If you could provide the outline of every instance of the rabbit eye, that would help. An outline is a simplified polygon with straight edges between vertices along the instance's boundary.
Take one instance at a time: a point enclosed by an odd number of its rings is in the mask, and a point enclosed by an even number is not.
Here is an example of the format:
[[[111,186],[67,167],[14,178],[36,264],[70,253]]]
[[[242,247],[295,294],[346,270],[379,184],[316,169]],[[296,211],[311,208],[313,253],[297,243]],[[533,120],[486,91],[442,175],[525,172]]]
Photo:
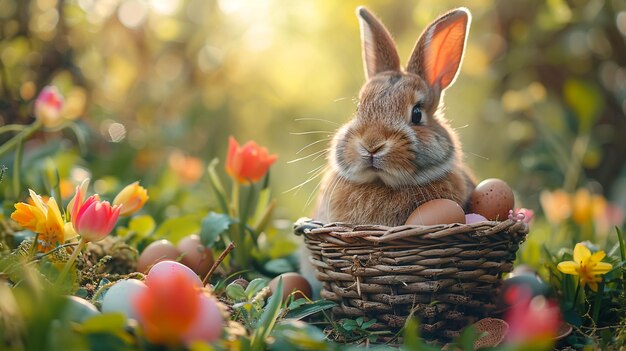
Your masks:
[[[419,104],[415,104],[417,105],[414,105],[411,111],[411,123],[414,124],[419,124],[422,120],[422,114],[421,109]]]

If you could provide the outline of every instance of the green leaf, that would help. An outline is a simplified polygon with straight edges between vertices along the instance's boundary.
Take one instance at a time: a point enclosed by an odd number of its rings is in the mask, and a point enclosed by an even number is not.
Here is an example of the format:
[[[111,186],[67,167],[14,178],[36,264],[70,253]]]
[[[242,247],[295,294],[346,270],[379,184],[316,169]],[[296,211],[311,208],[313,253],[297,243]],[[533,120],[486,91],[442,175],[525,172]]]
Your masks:
[[[626,261],[626,241],[623,234],[619,228],[617,227],[616,226],[616,230],[619,242],[620,251],[621,255],[621,259],[622,261]]]
[[[214,191],[218,199],[221,208],[224,213],[227,213],[229,209],[226,198],[226,194],[223,186],[217,174],[215,168],[220,161],[216,158],[209,163],[209,166],[207,167],[207,171],[209,178],[209,182],[213,191]]]
[[[362,323],[361,326],[362,329],[367,329],[376,323],[376,319],[372,319]]]
[[[350,331],[352,331],[358,329],[359,325],[358,326],[358,321],[350,320],[351,319],[347,319],[343,321],[342,326],[345,330]]]
[[[96,315],[88,319],[82,324],[81,328],[83,332],[88,333],[98,333],[109,332],[113,333],[124,329],[126,323],[126,319],[122,313],[104,313],[106,314]]]
[[[460,346],[462,350],[469,351],[474,351],[474,343],[480,335],[477,331],[473,326],[469,326],[462,331],[456,343]]]
[[[297,307],[291,308],[285,317],[286,319],[299,320],[322,311],[330,309],[338,305],[335,302],[327,300],[319,300],[311,302],[307,302],[307,300],[303,299],[298,299],[289,306],[298,304]],[[300,303],[301,301],[305,301],[305,303]]]
[[[231,224],[236,222],[229,216],[225,214],[210,212],[207,216],[202,219],[200,232],[200,236],[202,244],[208,247],[212,247],[217,240],[220,235],[228,230]]]
[[[420,332],[419,323],[417,319],[414,317],[407,320],[404,327],[404,343],[400,349],[404,351],[411,351],[415,350],[426,351],[435,351],[440,349],[427,344],[423,342],[420,338]]]
[[[167,219],[158,228],[154,235],[155,238],[165,238],[175,243],[184,237],[198,232],[200,225],[199,225],[201,218],[199,214],[190,214],[184,216]]]
[[[282,302],[282,294],[273,294],[264,309],[255,331],[251,339],[251,351],[260,351],[265,349],[266,343],[265,341],[271,332],[276,322]],[[283,291],[283,281],[280,277],[275,291]]]
[[[264,269],[268,272],[279,275],[280,274],[288,272],[292,272],[297,269],[294,265],[289,262],[289,260],[283,258],[279,258],[268,261],[264,264]]]
[[[225,291],[228,297],[233,300],[238,301],[246,300],[246,294],[244,289],[241,285],[232,283],[227,286]]]
[[[249,283],[246,289],[245,288],[245,293],[248,299],[252,298],[254,296],[265,287],[268,285],[268,281],[266,279],[260,278],[256,278],[249,282]]]
[[[565,82],[563,89],[564,98],[567,104],[575,114],[578,120],[579,132],[586,134],[589,132],[602,109],[603,100],[602,96],[597,87],[587,82],[579,80],[570,79]]]
[[[133,232],[140,238],[144,238],[150,235],[154,230],[156,226],[155,220],[149,215],[140,215],[130,219],[128,226],[128,229]]]

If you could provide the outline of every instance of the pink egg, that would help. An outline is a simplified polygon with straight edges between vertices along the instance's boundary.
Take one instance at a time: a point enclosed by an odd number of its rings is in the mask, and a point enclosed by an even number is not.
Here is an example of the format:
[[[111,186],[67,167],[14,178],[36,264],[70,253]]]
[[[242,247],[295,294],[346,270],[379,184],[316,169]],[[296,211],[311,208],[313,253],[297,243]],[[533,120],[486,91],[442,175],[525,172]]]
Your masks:
[[[466,220],[466,224],[470,224],[485,221],[487,221],[487,219],[483,216],[479,214],[471,213],[465,215]]]
[[[189,345],[196,341],[209,342],[219,339],[223,330],[223,317],[215,299],[204,294],[201,294],[200,312],[193,323],[189,330],[183,337],[185,344]]]
[[[151,280],[170,275],[176,272],[180,272],[189,277],[190,281],[195,285],[200,288],[204,287],[203,286],[202,282],[198,276],[194,271],[182,264],[174,261],[162,261],[155,264],[150,270],[145,280],[146,284],[149,285]]]

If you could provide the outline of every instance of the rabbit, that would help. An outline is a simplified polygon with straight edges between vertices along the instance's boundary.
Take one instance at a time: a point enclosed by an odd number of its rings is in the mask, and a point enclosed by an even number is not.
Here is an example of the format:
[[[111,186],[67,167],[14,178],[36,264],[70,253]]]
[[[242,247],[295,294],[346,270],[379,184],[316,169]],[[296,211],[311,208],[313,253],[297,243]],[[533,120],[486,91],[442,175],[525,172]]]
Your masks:
[[[364,7],[358,7],[357,14],[360,24],[366,82],[360,92],[356,116],[338,130],[331,141],[327,170],[322,180],[315,218],[325,222],[341,222],[395,226],[404,224],[411,212],[424,202],[439,198],[450,199],[465,207],[474,185],[473,177],[463,162],[463,155],[458,137],[443,116],[443,92],[454,82],[460,67],[471,17],[467,9],[459,8],[442,15],[427,27],[418,40],[405,70],[401,68],[397,50],[392,37],[379,20]]]
[[[451,199],[465,208],[471,192],[475,187],[474,177],[463,162],[463,155],[458,137],[444,117],[442,100],[445,90],[455,81],[463,57],[466,39],[471,20],[471,13],[465,8],[454,9],[439,17],[424,30],[417,42],[405,70],[401,68],[396,46],[390,34],[380,21],[363,6],[356,10],[360,25],[363,58],[366,81],[359,94],[359,101],[355,117],[337,130],[330,144],[327,167],[322,180],[314,217],[322,222],[340,222],[394,226],[403,225],[411,213],[421,204],[432,199],[443,198]],[[313,268],[307,261],[309,255],[302,255],[302,273],[312,281]]]

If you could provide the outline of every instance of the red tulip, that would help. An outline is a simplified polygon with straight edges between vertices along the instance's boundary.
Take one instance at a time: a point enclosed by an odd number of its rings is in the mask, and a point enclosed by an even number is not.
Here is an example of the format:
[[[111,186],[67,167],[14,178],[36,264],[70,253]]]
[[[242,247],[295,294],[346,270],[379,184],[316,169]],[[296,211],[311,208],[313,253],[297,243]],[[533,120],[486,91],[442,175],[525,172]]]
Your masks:
[[[241,147],[232,135],[229,139],[229,146],[226,165],[226,172],[237,181],[241,183],[256,182],[263,178],[267,172],[269,168],[277,159],[277,155],[270,155],[265,147],[260,147],[253,141],[249,141]]]
[[[108,201],[100,201],[99,195],[91,195],[84,203],[80,204],[77,212],[73,212],[72,222],[76,231],[86,241],[92,242],[102,240],[112,231],[120,213],[120,206],[111,206]],[[75,201],[74,208],[76,208],[80,201]]]

